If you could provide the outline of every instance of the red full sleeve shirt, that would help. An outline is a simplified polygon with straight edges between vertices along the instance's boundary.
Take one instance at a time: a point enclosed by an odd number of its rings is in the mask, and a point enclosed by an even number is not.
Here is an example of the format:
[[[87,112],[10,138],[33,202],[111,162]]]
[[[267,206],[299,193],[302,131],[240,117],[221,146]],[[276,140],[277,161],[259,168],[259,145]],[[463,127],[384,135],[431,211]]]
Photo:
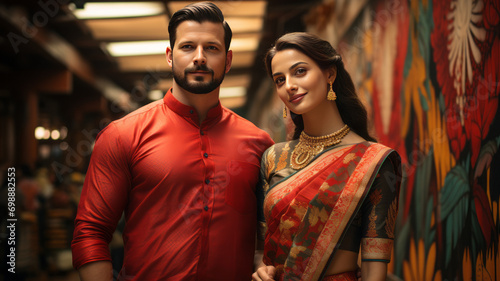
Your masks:
[[[119,280],[250,280],[252,272],[257,215],[256,187],[261,155],[273,143],[269,135],[238,115],[220,105],[211,109],[200,126],[195,109],[178,102],[169,91],[163,99],[149,104],[110,124],[98,135],[86,177],[79,206],[72,245],[74,267],[78,268],[91,261],[110,260],[108,244],[123,212],[126,220],[124,232],[125,257]]]

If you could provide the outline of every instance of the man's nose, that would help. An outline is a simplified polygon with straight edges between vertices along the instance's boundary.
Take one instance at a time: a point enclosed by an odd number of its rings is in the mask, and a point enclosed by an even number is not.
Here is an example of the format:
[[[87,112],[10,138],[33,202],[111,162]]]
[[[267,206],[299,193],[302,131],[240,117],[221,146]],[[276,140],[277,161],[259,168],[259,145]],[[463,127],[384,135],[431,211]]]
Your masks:
[[[195,57],[193,59],[194,63],[197,64],[206,64],[206,58],[205,54],[204,49],[202,46],[198,46],[195,53]]]

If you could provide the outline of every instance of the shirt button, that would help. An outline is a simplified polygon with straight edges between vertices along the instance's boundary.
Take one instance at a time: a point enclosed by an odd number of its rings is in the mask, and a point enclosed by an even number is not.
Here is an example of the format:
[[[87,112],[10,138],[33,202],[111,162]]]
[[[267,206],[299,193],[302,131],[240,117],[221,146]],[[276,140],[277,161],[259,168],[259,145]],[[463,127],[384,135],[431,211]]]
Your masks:
[[[188,111],[192,114],[194,113],[194,110],[192,110]]]
[[[208,154],[206,153],[204,153],[204,157],[207,158],[208,158]]]
[[[209,184],[210,182],[209,178],[208,180],[207,178],[205,181],[206,184]]]
[[[208,209],[208,206],[205,206],[204,209],[206,211],[208,211],[209,207]]]
[[[202,131],[199,132],[201,133],[199,134],[204,135],[204,132]]]

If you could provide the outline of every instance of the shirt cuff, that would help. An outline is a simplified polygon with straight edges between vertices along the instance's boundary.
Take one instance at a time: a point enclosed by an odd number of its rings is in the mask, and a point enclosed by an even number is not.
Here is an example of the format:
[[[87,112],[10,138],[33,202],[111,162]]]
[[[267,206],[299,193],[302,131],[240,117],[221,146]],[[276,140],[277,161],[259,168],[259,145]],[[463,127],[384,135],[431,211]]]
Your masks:
[[[104,242],[100,241],[82,241],[78,242],[73,242],[72,247],[73,266],[76,270],[88,263],[98,261],[111,261],[111,259],[108,245]]]

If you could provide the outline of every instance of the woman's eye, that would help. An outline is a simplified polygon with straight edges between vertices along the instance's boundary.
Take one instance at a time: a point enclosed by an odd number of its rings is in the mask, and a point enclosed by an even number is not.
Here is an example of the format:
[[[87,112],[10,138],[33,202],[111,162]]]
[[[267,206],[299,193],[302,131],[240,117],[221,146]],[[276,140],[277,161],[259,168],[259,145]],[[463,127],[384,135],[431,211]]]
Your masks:
[[[275,79],[275,84],[279,85],[280,84],[284,82],[284,78],[280,77],[279,77]]]
[[[300,75],[306,73],[306,69],[302,68],[298,68],[295,73],[298,75]]]

